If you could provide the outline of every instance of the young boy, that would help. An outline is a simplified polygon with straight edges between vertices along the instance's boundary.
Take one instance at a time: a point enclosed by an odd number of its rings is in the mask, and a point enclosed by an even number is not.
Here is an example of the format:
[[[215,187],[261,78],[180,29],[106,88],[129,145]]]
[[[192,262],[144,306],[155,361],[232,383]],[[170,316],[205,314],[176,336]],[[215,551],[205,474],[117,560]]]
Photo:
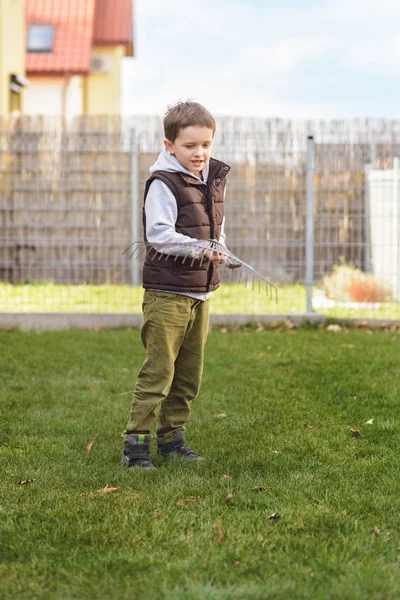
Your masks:
[[[151,428],[156,422],[156,410],[159,405],[158,424],[156,432],[158,451],[163,457],[178,456],[187,461],[204,461],[187,445],[183,434],[184,425],[189,417],[192,401],[198,394],[202,376],[204,351],[208,330],[208,299],[219,286],[218,264],[225,261],[224,257],[207,252],[204,259],[184,260],[182,256],[188,252],[182,245],[195,240],[214,239],[225,245],[224,224],[224,190],[229,166],[210,157],[216,125],[214,119],[204,107],[194,102],[180,102],[167,110],[164,120],[164,148],[156,162],[150,169],[150,176],[145,187],[143,217],[145,241],[149,244],[167,244],[171,257],[157,255],[149,248],[147,252],[143,272],[144,297],[143,302],[144,323],[140,334],[146,351],[146,358],[138,375],[125,436],[122,465],[149,470],[155,468],[150,459]]]

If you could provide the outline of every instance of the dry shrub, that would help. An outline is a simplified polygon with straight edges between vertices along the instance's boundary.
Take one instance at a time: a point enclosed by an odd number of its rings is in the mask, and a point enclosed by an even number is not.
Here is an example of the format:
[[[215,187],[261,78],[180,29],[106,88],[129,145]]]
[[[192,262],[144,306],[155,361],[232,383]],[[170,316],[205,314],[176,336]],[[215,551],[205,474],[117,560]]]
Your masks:
[[[351,281],[349,288],[350,297],[352,301],[362,303],[366,302],[373,303],[385,302],[391,299],[389,290],[388,290],[381,284],[375,280],[373,276],[369,275],[363,280],[354,278]]]
[[[390,290],[372,274],[364,272],[350,264],[345,264],[342,259],[341,264],[333,266],[332,273],[323,277],[322,282],[322,287],[327,297],[339,302],[346,302],[373,303],[390,301],[392,297]]]

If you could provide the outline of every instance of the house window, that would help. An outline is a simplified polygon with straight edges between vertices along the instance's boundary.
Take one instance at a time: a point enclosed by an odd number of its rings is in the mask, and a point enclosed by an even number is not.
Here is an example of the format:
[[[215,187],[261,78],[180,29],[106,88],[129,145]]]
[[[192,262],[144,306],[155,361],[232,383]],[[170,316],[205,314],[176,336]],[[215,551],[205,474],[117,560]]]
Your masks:
[[[31,25],[28,27],[27,48],[27,53],[51,53],[53,48],[54,34],[54,25]]]

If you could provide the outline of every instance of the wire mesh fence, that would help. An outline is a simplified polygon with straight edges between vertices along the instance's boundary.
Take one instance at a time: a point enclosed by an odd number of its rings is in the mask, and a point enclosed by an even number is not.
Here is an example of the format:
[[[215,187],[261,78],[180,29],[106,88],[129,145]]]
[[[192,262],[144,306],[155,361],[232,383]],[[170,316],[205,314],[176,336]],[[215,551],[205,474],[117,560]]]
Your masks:
[[[331,315],[354,317],[400,318],[400,200],[399,191],[400,121],[298,121],[219,117],[213,155],[231,165],[226,196],[226,231],[228,248],[279,287],[277,306],[262,289],[252,291],[238,282],[238,272],[223,271],[223,286],[212,298],[211,309],[214,313],[283,314],[306,311],[306,283],[312,288],[312,309]],[[141,263],[129,260],[122,252],[135,240],[142,239],[142,195],[149,168],[157,156],[163,142],[161,118],[153,117],[112,118],[108,117],[82,117],[69,122],[47,117],[21,117],[0,120],[0,312],[97,312],[124,313],[140,312],[142,292],[140,285]],[[313,136],[313,156],[311,165],[306,138]],[[314,230],[311,239],[306,232],[311,222]]]

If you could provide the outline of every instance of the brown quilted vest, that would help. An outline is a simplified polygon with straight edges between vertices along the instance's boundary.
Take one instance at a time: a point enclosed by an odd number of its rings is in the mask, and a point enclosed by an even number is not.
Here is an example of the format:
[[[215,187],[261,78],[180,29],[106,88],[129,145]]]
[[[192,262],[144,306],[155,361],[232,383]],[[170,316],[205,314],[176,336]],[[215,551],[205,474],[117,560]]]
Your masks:
[[[209,165],[209,174],[207,184],[184,173],[176,172],[156,171],[146,182],[144,198],[144,203],[152,181],[158,179],[165,183],[175,196],[178,210],[178,214],[175,228],[177,232],[198,239],[212,239],[219,240],[224,213],[224,191],[226,183],[226,176],[230,169],[226,164],[211,158]],[[147,289],[165,290],[176,292],[205,292],[212,291],[218,288],[220,279],[218,265],[209,261],[204,261],[171,257],[154,256],[154,252],[150,248],[147,252],[143,270],[143,287]],[[146,233],[146,222],[145,211],[143,206],[143,226]]]

